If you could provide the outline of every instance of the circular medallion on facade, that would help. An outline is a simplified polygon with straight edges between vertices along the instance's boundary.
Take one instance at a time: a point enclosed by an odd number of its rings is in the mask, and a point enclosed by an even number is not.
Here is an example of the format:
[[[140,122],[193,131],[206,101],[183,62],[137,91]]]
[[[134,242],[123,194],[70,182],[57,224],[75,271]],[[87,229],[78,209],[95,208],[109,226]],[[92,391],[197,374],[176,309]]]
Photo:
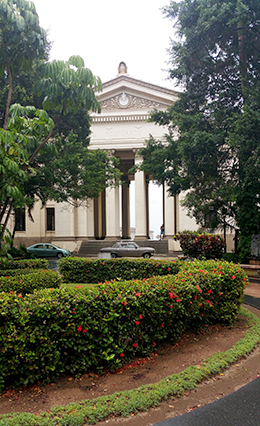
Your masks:
[[[120,100],[119,98],[119,103],[122,107],[126,107],[127,106],[129,102],[129,98],[128,97],[125,93],[124,91],[121,95]]]

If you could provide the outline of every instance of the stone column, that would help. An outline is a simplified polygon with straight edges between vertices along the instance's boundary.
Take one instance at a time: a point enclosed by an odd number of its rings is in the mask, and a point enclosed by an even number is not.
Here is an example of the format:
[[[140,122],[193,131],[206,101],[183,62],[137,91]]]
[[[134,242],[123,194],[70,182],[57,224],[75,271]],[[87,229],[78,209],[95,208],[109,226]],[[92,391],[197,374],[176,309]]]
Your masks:
[[[129,192],[129,182],[127,178],[126,178],[124,183],[122,185],[122,239],[130,239],[130,213]]]
[[[176,219],[175,205],[175,201],[174,197],[168,195],[167,188],[165,188],[164,191],[164,216],[165,238],[169,238],[168,239],[173,237],[176,231],[175,229]]]
[[[106,239],[110,239],[112,240],[121,238],[120,237],[120,221],[119,214],[120,216],[119,199],[119,187],[114,187],[116,188],[107,188],[106,191],[106,231],[107,229],[106,235]]]
[[[149,216],[147,213],[147,186],[145,177],[145,173],[142,171],[137,171],[135,174],[135,225],[136,229],[135,238],[137,240],[147,239],[147,217]],[[142,161],[142,157],[137,154],[135,157],[135,165],[139,165]]]
[[[94,239],[94,200],[92,199],[88,201],[87,210],[86,215],[87,213],[87,227],[86,234],[89,239]]]

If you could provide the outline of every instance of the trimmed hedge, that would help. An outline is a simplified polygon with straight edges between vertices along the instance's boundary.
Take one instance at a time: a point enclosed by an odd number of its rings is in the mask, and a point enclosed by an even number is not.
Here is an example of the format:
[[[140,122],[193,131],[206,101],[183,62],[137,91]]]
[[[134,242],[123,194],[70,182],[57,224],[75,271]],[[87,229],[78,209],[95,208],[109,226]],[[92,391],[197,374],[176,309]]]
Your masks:
[[[225,244],[224,239],[217,234],[202,233],[191,231],[183,231],[185,232],[176,235],[173,239],[179,240],[183,253],[191,258],[220,259],[224,252],[224,248]]]
[[[112,371],[136,356],[146,356],[163,342],[174,342],[187,329],[198,329],[213,323],[229,324],[235,319],[242,301],[244,287],[247,281],[244,271],[237,265],[218,261],[198,262],[184,262],[177,276],[170,275],[126,282],[112,282],[103,284],[92,290],[82,288],[69,290],[64,289],[39,291],[20,298],[15,294],[0,293],[1,314],[0,331],[1,350],[0,355],[0,387],[9,384],[24,385],[44,380],[51,381],[63,373],[80,374],[92,371],[100,372],[107,369]]]
[[[20,269],[12,269],[0,270],[0,277],[14,277],[20,275],[26,275],[31,273],[35,273],[36,271],[36,269],[34,268],[24,268]]]
[[[48,260],[44,259],[23,259],[25,260],[9,261],[5,263],[0,263],[0,275],[2,270],[17,269],[24,269],[28,268],[35,269],[48,269]]]
[[[34,272],[29,273],[25,269],[26,273],[21,275],[13,276],[5,276],[0,277],[0,292],[16,292],[20,294],[20,295],[24,295],[28,293],[32,293],[37,290],[48,288],[59,288],[62,282],[61,278],[55,271],[47,270],[36,270],[30,270]]]
[[[99,283],[112,280],[126,280],[147,278],[155,275],[160,276],[170,274],[176,274],[179,270],[181,262],[173,260],[123,259],[90,259],[71,257],[67,257],[60,260],[60,272],[65,283]]]

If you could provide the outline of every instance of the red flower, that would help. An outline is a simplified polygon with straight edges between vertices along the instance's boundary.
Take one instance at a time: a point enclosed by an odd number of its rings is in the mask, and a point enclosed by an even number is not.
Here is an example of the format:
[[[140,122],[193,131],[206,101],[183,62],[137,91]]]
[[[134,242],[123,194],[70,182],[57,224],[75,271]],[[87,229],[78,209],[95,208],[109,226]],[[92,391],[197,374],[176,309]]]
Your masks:
[[[85,272],[88,273],[88,270]]]
[[[136,348],[137,347],[137,343],[134,343],[133,346],[134,347]]]
[[[197,284],[196,287],[199,291],[201,294],[201,289],[200,288]]]
[[[178,303],[182,301],[180,299],[176,299],[176,303],[177,301]]]
[[[213,292],[210,290],[208,290],[208,294],[211,294]]]
[[[156,346],[156,344],[157,343],[153,342],[153,345]]]
[[[103,263],[102,261],[102,265],[105,265],[104,261]]]
[[[173,308],[173,305],[170,305],[170,308]]]
[[[140,323],[140,321],[137,321],[135,320],[136,325],[139,325]]]
[[[169,292],[169,295],[172,300],[173,297],[173,293]]]
[[[87,329],[83,329],[83,333],[86,333],[87,331]]]
[[[232,279],[232,280],[236,279],[236,278],[233,274]]]
[[[120,357],[124,357],[124,353],[122,353],[124,352],[120,353]]]
[[[135,295],[136,297],[140,297],[141,295],[141,293],[136,293]]]
[[[18,298],[22,298],[22,295],[20,294],[18,294]]]
[[[163,323],[161,323],[161,327],[164,327]]]
[[[142,314],[139,315],[139,320],[143,319]]]
[[[156,264],[156,268],[157,267],[160,265]]]
[[[243,278],[243,281],[247,281],[247,279],[245,278]]]
[[[81,331],[82,330],[82,326],[80,325],[77,329],[77,331]]]
[[[195,295],[194,298],[194,300],[197,300],[197,295]]]

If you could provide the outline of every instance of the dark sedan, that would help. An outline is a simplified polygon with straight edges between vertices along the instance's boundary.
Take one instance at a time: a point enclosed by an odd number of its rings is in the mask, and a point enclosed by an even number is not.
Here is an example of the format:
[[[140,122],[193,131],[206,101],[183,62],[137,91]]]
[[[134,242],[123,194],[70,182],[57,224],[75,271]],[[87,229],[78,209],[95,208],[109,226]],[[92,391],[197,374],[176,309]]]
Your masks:
[[[115,243],[112,247],[107,247],[100,249],[100,253],[110,253],[111,258],[124,257],[138,257],[149,258],[154,255],[155,252],[154,248],[150,247],[142,247],[138,246],[135,242],[127,242],[121,241],[123,242],[119,242]]]

